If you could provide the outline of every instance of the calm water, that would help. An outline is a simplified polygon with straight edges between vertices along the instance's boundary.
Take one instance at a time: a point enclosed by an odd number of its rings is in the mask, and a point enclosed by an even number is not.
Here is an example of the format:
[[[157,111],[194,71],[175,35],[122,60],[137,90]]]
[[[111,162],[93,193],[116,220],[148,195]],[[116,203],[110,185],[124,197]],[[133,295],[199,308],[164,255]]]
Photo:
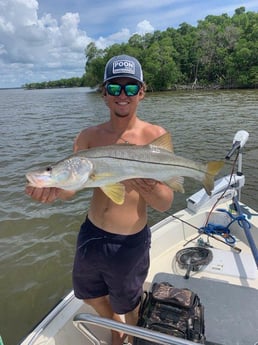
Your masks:
[[[24,194],[25,172],[42,164],[48,164],[71,153],[74,136],[83,128],[104,121],[108,118],[108,110],[103,103],[100,95],[90,92],[87,88],[75,89],[39,90],[30,91],[18,90],[0,90],[0,147],[1,151],[0,162],[0,332],[6,345],[15,345],[45,314],[61,297],[71,289],[71,272],[76,238],[79,226],[85,216],[91,192],[82,190],[71,202],[57,202],[51,205],[45,205],[34,202]],[[233,136],[238,129],[245,129],[251,134],[245,150],[244,166],[247,182],[242,195],[243,201],[258,209],[257,193],[258,189],[257,167],[258,159],[258,90],[246,91],[176,92],[148,94],[140,106],[139,114],[143,119],[163,125],[172,133],[176,154],[198,160],[222,159],[231,147]],[[187,180],[185,184],[186,195],[177,195],[170,214],[185,206],[185,198],[201,188],[198,183]],[[159,220],[164,215],[150,210],[150,225]],[[226,166],[223,172],[230,171],[230,166]]]

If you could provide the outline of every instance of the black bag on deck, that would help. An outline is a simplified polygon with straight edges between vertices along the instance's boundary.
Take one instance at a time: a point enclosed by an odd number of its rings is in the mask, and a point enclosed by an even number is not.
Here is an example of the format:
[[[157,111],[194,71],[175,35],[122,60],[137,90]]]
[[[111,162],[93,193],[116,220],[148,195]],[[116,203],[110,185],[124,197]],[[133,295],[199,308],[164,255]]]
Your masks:
[[[197,294],[186,288],[182,289],[177,288],[166,282],[153,284],[152,291],[146,294],[139,311],[139,319],[137,325],[146,328],[171,335],[198,343],[205,344],[204,327],[204,309]],[[138,338],[134,338],[134,345],[153,345],[157,343]]]

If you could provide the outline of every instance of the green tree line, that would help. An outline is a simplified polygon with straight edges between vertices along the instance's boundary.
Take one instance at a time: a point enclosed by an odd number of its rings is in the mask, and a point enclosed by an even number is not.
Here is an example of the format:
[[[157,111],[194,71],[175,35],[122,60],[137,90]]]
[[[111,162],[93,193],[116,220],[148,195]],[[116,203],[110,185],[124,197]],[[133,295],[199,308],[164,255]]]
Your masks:
[[[92,41],[85,49],[86,60],[85,73],[75,86],[83,86],[96,87],[102,83],[105,64],[113,55],[126,54],[134,56],[141,62],[148,90],[156,91],[180,88],[185,86],[190,87],[249,88],[257,88],[258,84],[258,12],[245,12],[245,7],[239,7],[231,18],[228,14],[217,15],[208,15],[204,20],[200,20],[196,27],[183,22],[177,29],[168,28],[164,31],[157,31],[143,35],[134,34],[126,43],[114,44],[104,49],[98,49]]]
[[[75,87],[79,87],[84,86],[83,83],[83,79],[79,77],[72,77],[74,78],[56,80],[52,81],[48,81],[42,82],[37,83],[37,82],[25,84],[24,87],[27,89],[36,89],[55,88],[62,88]]]

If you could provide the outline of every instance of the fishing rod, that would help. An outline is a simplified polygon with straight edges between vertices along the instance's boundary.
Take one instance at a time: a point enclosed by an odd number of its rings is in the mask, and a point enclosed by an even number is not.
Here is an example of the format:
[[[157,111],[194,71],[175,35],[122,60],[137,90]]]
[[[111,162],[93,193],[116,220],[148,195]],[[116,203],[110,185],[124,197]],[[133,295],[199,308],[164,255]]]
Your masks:
[[[186,221],[181,219],[178,217],[174,215],[171,216],[176,219],[189,226],[190,226],[195,229],[198,230],[199,233],[198,236],[188,241],[184,246],[188,244],[190,242],[194,240],[203,234],[207,235],[207,236],[212,238],[228,246],[238,253],[242,252],[240,248],[235,246],[220,239],[216,236],[212,234],[208,234],[203,231],[201,231],[201,229]]]

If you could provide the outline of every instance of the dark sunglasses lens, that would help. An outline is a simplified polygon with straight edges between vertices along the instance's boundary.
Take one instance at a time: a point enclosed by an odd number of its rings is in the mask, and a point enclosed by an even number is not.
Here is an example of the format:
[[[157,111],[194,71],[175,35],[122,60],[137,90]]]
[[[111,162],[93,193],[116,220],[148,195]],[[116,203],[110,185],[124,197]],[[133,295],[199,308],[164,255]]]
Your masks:
[[[109,95],[115,96],[119,96],[121,94],[122,88],[125,92],[126,96],[133,96],[137,95],[140,89],[140,86],[136,84],[129,84],[122,86],[124,85],[116,84],[107,84],[106,88]]]
[[[108,84],[106,88],[108,93],[113,96],[119,96],[121,92],[122,87],[118,84]]]
[[[124,90],[125,88],[125,92],[127,96],[133,96],[137,95],[140,89],[140,86],[136,84],[127,84],[126,86],[125,84]]]

